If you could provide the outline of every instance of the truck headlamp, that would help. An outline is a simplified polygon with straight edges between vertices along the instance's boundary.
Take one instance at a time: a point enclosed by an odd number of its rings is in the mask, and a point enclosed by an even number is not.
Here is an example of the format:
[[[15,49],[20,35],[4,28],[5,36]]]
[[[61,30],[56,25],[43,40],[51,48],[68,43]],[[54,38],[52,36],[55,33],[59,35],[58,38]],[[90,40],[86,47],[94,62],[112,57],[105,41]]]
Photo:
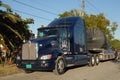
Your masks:
[[[44,55],[39,58],[42,60],[47,60],[52,58],[52,54],[47,54],[49,55]]]

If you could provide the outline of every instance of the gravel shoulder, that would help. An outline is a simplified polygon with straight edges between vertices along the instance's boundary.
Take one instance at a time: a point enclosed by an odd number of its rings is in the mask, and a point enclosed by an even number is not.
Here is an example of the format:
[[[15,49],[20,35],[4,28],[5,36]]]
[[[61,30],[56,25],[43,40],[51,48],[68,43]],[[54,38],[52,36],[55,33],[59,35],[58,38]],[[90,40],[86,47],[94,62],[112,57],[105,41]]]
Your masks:
[[[11,75],[21,72],[20,69],[17,68],[15,64],[10,64],[2,66],[4,65],[2,64],[0,64],[0,77],[5,76]]]
[[[93,67],[83,66],[75,68],[68,69],[68,71],[64,74],[59,76],[54,74],[53,72],[44,72],[38,71],[31,73],[27,74],[23,72],[16,74],[3,77],[0,77],[0,80],[120,80],[120,62],[116,63],[111,61],[106,61],[108,62],[103,62],[101,63],[97,66]]]

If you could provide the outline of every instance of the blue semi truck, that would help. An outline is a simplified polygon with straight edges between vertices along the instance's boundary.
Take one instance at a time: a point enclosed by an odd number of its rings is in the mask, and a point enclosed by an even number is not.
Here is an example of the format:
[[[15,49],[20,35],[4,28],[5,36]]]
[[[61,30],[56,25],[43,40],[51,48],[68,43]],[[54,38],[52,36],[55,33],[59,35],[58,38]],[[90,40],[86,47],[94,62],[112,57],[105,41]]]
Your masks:
[[[99,57],[99,53],[101,53],[101,50],[95,47],[97,45],[91,47],[91,43],[93,43],[89,40],[86,40],[90,38],[90,37],[87,37],[87,34],[89,34],[89,36],[92,36],[86,30],[85,24],[84,20],[80,17],[65,17],[67,18],[63,18],[57,19],[51,22],[47,27],[43,27],[38,29],[37,38],[30,40],[26,42],[22,45],[22,53],[17,56],[17,65],[18,67],[23,69],[27,72],[34,70],[52,70],[57,74],[59,75],[64,73],[65,72],[67,67],[68,67],[87,64],[91,66],[98,65],[100,60]],[[102,43],[99,45],[102,45],[103,41]],[[98,42],[97,44],[99,44]],[[89,46],[89,50],[88,48]],[[87,43],[88,42],[90,43]]]

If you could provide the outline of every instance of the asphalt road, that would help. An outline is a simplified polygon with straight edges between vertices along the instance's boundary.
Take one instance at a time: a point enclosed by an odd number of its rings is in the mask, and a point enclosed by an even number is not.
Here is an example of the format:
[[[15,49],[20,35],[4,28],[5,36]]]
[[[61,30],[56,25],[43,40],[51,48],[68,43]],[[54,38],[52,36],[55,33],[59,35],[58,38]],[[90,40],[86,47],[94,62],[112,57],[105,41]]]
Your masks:
[[[0,77],[0,80],[120,80],[120,62],[114,63],[116,62],[108,61],[107,62],[103,62],[98,65],[99,66],[92,67],[84,66],[73,68],[68,69],[65,74],[59,76],[54,74],[53,72],[44,72],[38,71],[31,73],[27,74],[23,72],[13,75],[2,77]]]

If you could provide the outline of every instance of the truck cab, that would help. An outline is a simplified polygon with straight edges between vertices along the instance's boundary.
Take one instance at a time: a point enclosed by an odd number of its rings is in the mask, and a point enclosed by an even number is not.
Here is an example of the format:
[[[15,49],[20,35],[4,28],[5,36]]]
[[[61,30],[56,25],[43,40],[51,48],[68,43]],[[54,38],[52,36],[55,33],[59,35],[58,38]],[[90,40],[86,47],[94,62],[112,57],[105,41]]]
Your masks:
[[[20,68],[24,69],[25,71],[38,70],[52,70],[57,74],[62,74],[64,73],[66,68],[72,66],[81,65],[90,63],[91,59],[89,54],[88,56],[88,53],[86,39],[86,31],[85,24],[83,19],[79,17],[65,17],[67,18],[63,18],[57,19],[51,22],[47,27],[39,28],[38,29],[37,38],[28,41],[22,45],[22,52],[21,54],[17,56],[17,66]],[[94,65],[94,57],[92,59]]]

